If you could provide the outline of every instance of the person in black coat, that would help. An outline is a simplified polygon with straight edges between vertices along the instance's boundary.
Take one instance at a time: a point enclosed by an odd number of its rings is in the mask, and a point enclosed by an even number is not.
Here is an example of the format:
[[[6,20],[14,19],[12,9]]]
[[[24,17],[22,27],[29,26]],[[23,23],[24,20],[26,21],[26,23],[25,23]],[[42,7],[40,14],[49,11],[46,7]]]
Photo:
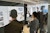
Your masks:
[[[4,26],[4,33],[21,33],[23,26],[24,25],[16,20],[17,14],[17,12],[14,8],[12,11],[11,9],[10,16],[11,18],[12,16],[12,20],[8,25]]]

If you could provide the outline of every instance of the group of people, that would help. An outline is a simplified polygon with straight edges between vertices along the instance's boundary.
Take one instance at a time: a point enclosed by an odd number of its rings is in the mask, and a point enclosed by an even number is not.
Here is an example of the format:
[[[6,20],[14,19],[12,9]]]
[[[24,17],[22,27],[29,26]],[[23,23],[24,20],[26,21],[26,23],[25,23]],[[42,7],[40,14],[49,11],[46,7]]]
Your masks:
[[[10,16],[11,18],[12,16],[12,19],[8,25],[4,26],[4,33],[22,33],[23,28],[24,24],[20,22],[19,22],[16,20],[17,16],[17,12],[14,8],[12,11],[11,9]],[[33,12],[32,16],[30,17],[32,17],[30,21],[29,28],[30,26],[30,33],[36,33],[37,29],[39,26],[39,20],[37,18],[37,13],[35,12]]]
[[[1,28],[4,28],[4,33],[22,33],[23,27],[24,26],[24,23],[18,22],[16,18],[17,18],[17,11],[15,9],[12,10],[11,9],[10,16],[12,19],[9,24]],[[40,33],[44,33],[44,29],[43,30],[44,22],[43,22],[43,17],[44,16],[42,12],[33,12],[32,15],[30,15],[31,16],[31,19],[29,20],[29,25],[28,26],[30,27],[30,33],[37,33],[38,29],[40,28]],[[2,31],[0,30],[0,32]],[[0,28],[0,29],[2,29]],[[24,22],[24,21],[23,21]]]
[[[42,12],[39,11],[37,10],[37,12],[36,11],[32,13],[31,18],[28,22],[30,27],[30,33],[37,33],[38,29],[40,29],[40,33],[45,33],[47,31],[44,29],[45,27],[44,26],[47,26],[47,20],[48,20],[48,10],[43,8],[45,8],[45,6],[43,6],[41,7]],[[30,15],[29,13],[28,14]],[[29,16],[30,17],[30,16]],[[31,20],[31,21],[30,21]],[[30,22],[30,23],[29,22]],[[47,28],[46,28],[47,29]]]
[[[46,25],[47,26],[47,18],[48,18],[48,13],[45,14],[45,15],[43,15],[43,12],[33,12],[31,16],[29,15],[29,17],[26,18],[29,19],[27,22],[28,23],[29,23],[28,26],[30,27],[30,33],[33,33],[34,32],[34,33],[38,33],[38,31],[40,29],[40,33],[45,33],[47,28],[46,29],[44,29]],[[28,15],[28,14],[27,15]],[[30,18],[30,19],[29,18]]]

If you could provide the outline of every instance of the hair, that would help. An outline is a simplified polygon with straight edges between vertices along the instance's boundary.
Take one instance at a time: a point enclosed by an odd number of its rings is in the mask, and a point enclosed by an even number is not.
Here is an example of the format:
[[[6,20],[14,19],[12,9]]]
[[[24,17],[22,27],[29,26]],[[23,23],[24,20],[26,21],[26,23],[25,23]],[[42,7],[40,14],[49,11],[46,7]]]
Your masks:
[[[14,9],[12,9],[10,13],[10,15],[12,18],[16,18],[17,16],[17,11]]]
[[[37,13],[35,12],[33,12],[34,17],[37,17]]]
[[[44,10],[42,9],[46,6],[41,6],[41,10]]]

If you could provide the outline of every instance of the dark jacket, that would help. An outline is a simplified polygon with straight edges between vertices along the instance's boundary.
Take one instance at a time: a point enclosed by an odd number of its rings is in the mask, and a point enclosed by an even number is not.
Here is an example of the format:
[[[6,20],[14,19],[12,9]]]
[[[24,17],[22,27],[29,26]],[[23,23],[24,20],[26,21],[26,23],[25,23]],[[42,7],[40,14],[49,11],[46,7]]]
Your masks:
[[[23,24],[18,22],[15,20],[13,21],[11,21],[11,23],[4,27],[4,29],[5,33],[21,33],[21,32],[23,25]]]

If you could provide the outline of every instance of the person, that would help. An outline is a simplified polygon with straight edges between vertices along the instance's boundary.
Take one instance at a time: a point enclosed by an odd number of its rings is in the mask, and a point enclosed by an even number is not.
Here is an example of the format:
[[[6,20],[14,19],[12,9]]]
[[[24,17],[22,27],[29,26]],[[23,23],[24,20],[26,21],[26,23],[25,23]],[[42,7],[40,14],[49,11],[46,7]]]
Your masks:
[[[31,20],[32,19],[29,25],[30,29],[30,33],[36,33],[37,30],[39,26],[39,20],[37,18],[37,13],[35,12],[33,12],[32,16]]]
[[[44,29],[45,19],[47,17],[43,16],[48,12],[45,11],[48,11],[44,9],[45,7],[46,6],[41,6],[41,10],[40,17],[40,33],[45,33]]]
[[[12,11],[11,9],[10,16],[11,18],[12,16],[12,20],[8,25],[4,26],[4,32],[7,33],[21,33],[23,26],[24,25],[16,20],[17,16],[17,12],[14,8]]]

